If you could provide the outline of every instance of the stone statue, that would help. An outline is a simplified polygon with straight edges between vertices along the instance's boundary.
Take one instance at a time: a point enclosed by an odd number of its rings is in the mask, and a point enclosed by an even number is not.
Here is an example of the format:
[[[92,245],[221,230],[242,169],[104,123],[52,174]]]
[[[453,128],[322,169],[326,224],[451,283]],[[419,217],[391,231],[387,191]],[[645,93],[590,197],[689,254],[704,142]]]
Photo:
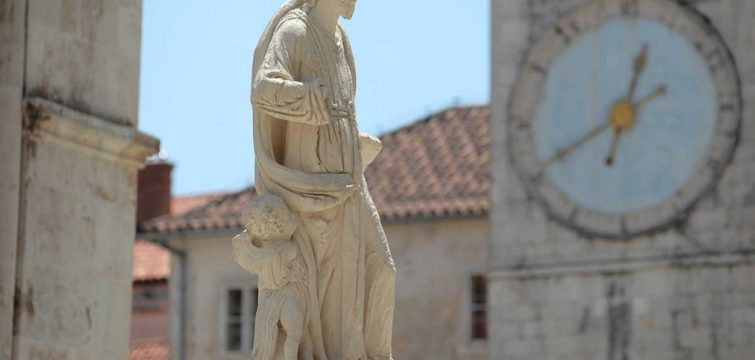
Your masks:
[[[364,180],[364,168],[374,160],[380,150],[380,140],[358,132],[354,108],[356,78],[351,48],[345,33],[338,23],[339,18],[351,19],[356,0],[291,0],[284,4],[271,20],[258,43],[254,56],[252,76],[252,96],[255,157],[255,186],[258,196],[268,198],[253,201],[247,216],[249,229],[234,239],[234,259],[248,270],[260,274],[260,294],[252,359],[373,360],[392,359],[391,344],[394,297],[395,268],[379,217]],[[259,220],[274,225],[254,228]]]
[[[275,346],[256,347],[255,358],[272,359],[278,343],[278,337],[280,329],[285,334],[283,353],[285,360],[297,360],[298,348],[305,345],[301,343],[306,315],[306,307],[308,302],[307,275],[306,266],[297,245],[292,240],[296,227],[296,220],[281,199],[271,194],[265,194],[254,198],[244,215],[246,231],[233,238],[233,259],[248,271],[259,274],[258,289],[259,289],[258,310],[259,317],[256,322],[255,341],[260,338],[260,344],[275,344]]]

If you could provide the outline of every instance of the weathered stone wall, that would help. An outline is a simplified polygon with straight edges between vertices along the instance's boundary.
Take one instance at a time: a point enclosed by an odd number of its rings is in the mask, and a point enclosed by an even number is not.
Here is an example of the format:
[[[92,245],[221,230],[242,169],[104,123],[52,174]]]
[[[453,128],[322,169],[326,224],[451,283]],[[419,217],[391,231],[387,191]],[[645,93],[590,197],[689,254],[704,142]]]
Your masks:
[[[493,315],[490,344],[492,359],[595,359],[702,358],[739,359],[755,352],[755,318],[745,315],[755,313],[755,282],[747,281],[746,274],[754,272],[755,237],[755,152],[755,3],[747,0],[689,1],[715,24],[733,52],[739,67],[745,104],[740,141],[733,160],[713,193],[703,199],[685,223],[654,235],[624,240],[586,238],[550,220],[539,205],[528,196],[510,164],[506,142],[506,113],[510,90],[520,62],[531,45],[562,15],[585,0],[562,0],[514,1],[492,0],[493,66],[492,97],[493,158],[492,265],[490,301]],[[658,322],[658,328],[649,329],[648,322]]]
[[[26,95],[46,98],[76,110],[121,123],[135,126],[137,122],[138,108],[142,6],[140,0],[28,0],[28,18],[26,72]]]
[[[7,360],[11,358],[14,297],[16,266],[16,253],[18,233],[18,211],[20,191],[21,151],[21,114],[23,93],[24,39],[25,0],[0,0],[0,206],[0,360]]]
[[[754,267],[733,263],[698,263],[687,266],[648,266],[602,271],[598,269],[559,272],[497,279],[500,283],[490,295],[496,301],[491,320],[495,325],[496,341],[491,341],[492,359],[548,359],[571,360],[598,359],[620,360],[627,359],[748,359],[752,357],[755,334],[755,289],[752,278]]]
[[[20,306],[17,310],[17,359],[122,359],[128,352],[129,321],[131,298],[131,255],[135,222],[134,215],[136,169],[99,161],[93,167],[93,158],[44,140],[31,144],[25,176],[25,205],[22,214],[26,220],[21,229],[23,237],[19,260]]]
[[[131,286],[131,257],[135,226],[136,173],[147,155],[157,150],[158,141],[137,131],[141,0],[7,0],[0,3],[0,179],[0,359],[123,359],[127,357]]]
[[[393,347],[395,359],[410,359],[461,360],[485,358],[486,341],[472,341],[471,292],[473,275],[485,275],[487,267],[487,253],[489,237],[487,218],[463,220],[452,220],[398,224],[387,224],[385,228],[397,268]]]

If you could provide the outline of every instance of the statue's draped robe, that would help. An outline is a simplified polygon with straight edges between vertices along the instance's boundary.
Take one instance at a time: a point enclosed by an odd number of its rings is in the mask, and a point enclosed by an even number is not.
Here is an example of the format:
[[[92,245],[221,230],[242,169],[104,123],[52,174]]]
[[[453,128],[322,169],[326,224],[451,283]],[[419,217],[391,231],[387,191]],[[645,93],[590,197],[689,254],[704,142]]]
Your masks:
[[[335,360],[390,359],[395,270],[382,226],[363,177],[363,163],[360,139],[354,114],[355,76],[350,46],[343,30],[339,27],[336,36],[328,35],[314,23],[292,2],[284,6],[265,32],[256,51],[253,72],[254,135],[256,162],[256,190],[261,193],[271,192],[284,199],[289,207],[298,215],[301,225],[294,236],[309,271],[309,289],[308,326],[304,334],[310,354],[300,354],[299,359]],[[323,94],[318,79],[327,91]]]

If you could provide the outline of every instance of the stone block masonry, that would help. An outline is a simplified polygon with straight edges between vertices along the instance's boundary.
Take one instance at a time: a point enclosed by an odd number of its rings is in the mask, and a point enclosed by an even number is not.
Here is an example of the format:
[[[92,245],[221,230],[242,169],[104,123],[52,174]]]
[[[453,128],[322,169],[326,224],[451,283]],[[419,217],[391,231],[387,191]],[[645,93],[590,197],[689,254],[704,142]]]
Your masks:
[[[551,220],[539,204],[527,192],[511,165],[506,130],[510,93],[521,63],[533,44],[549,31],[557,20],[588,0],[562,0],[514,1],[492,0],[492,11],[492,169],[493,179],[491,221],[490,324],[490,359],[599,359],[620,360],[645,359],[749,359],[755,351],[755,282],[750,278],[755,268],[755,90],[755,22],[755,2],[746,0],[686,1],[684,6],[692,6],[714,24],[733,54],[739,69],[744,106],[739,141],[732,161],[713,191],[703,198],[684,221],[663,231],[624,240],[613,240],[583,236]]]

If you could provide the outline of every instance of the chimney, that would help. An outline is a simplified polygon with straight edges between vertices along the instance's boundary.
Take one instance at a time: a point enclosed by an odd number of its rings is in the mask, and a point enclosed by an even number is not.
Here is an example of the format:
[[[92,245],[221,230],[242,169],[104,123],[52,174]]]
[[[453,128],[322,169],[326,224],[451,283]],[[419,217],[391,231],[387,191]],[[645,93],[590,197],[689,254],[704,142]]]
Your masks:
[[[171,176],[173,164],[163,161],[155,161],[147,164],[145,168],[139,171],[138,180],[137,214],[136,219],[138,224],[155,218],[162,215],[169,214],[171,210]]]

